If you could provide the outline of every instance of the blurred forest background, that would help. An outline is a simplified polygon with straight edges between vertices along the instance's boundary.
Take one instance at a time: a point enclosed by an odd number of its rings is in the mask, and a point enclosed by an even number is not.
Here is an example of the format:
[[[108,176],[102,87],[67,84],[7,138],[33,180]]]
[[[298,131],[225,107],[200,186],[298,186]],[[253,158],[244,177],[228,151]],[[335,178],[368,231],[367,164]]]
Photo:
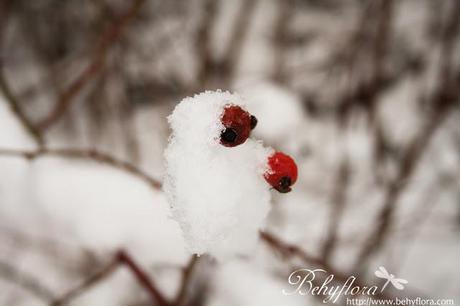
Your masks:
[[[0,0],[0,305],[301,305],[322,304],[321,300],[312,296],[283,296],[280,291],[288,286],[287,277],[295,267],[323,268],[336,275],[335,283],[343,283],[347,275],[355,275],[363,285],[379,283],[372,272],[382,264],[392,273],[409,281],[405,291],[385,290],[385,296],[453,298],[460,302],[460,45],[460,0],[241,0],[229,1],[207,0]],[[260,121],[252,136],[292,155],[299,165],[300,176],[293,192],[286,195],[275,194],[272,212],[255,255],[219,264],[206,257],[188,259],[177,225],[168,218],[168,207],[160,189],[163,170],[163,153],[169,133],[166,117],[183,97],[205,90],[217,88],[239,92],[246,97],[248,108]]]

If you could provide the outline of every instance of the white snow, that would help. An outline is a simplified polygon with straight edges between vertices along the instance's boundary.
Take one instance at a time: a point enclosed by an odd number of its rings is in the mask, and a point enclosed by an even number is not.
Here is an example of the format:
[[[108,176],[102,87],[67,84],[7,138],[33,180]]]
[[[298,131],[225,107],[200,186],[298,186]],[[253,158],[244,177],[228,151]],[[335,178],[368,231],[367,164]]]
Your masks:
[[[188,258],[179,226],[170,217],[170,210],[164,194],[160,191],[156,192],[143,182],[122,171],[90,161],[79,161],[56,157],[41,157],[31,162],[19,157],[2,157],[0,159],[0,208],[0,234],[3,242],[0,249],[0,259],[40,279],[43,285],[58,293],[67,291],[79,282],[67,276],[68,271],[59,266],[61,261],[67,261],[68,265],[76,264],[74,260],[82,250],[87,250],[105,262],[109,260],[115,251],[122,248],[132,255],[143,268],[153,265],[182,265]],[[5,102],[0,97],[0,147],[21,150],[29,150],[35,148],[32,141],[7,107]],[[133,284],[133,277],[126,272],[127,277],[114,281],[107,280],[107,293],[101,287],[85,297],[85,305],[100,305],[101,301],[120,300],[122,296],[128,296],[131,291],[125,289]],[[49,254],[41,254],[41,245],[46,244],[57,250],[62,258],[49,258]],[[19,290],[21,299],[17,304],[32,305],[33,297]],[[114,285],[125,290],[113,290]],[[18,237],[23,237],[28,240],[24,243]],[[94,266],[95,271],[102,267]],[[0,293],[0,302],[4,298]]]
[[[190,98],[186,98],[180,102],[168,119],[172,128],[172,134],[169,145],[165,152],[166,166],[165,188],[172,210],[173,216],[181,226],[189,251],[198,254],[208,253],[222,260],[237,255],[249,254],[256,244],[259,231],[269,210],[270,196],[269,187],[263,177],[268,156],[274,151],[270,148],[266,148],[259,142],[250,138],[244,143],[235,147],[225,147],[220,144],[219,137],[223,128],[220,117],[226,104],[240,105],[244,109],[244,101],[239,95],[218,91],[216,92],[205,92]]]

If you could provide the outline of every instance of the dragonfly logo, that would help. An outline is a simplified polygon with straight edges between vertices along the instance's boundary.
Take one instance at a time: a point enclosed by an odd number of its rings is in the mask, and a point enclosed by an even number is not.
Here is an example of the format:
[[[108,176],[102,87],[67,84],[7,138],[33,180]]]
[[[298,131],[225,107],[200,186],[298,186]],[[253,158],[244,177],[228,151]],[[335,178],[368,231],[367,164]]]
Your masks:
[[[387,280],[381,289],[382,293],[389,283],[390,283],[394,286],[393,287],[399,290],[403,290],[404,288],[404,284],[408,284],[408,281],[404,279],[400,278],[396,278],[395,275],[391,274],[382,266],[380,266],[374,273],[376,277],[380,278],[385,279]]]

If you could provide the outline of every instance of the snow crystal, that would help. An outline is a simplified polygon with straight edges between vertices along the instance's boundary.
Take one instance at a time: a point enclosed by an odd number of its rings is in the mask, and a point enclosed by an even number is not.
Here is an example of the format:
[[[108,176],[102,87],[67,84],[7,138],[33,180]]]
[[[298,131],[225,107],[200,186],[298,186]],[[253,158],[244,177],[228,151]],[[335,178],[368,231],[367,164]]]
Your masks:
[[[198,254],[208,253],[220,259],[247,254],[253,249],[257,241],[259,231],[269,210],[270,195],[269,188],[263,177],[268,156],[274,152],[271,148],[266,148],[259,142],[250,138],[244,143],[238,146],[229,148],[220,144],[219,137],[223,127],[220,118],[225,106],[229,104],[238,105],[244,109],[243,99],[238,95],[220,91],[214,92],[209,91],[182,100],[168,118],[172,131],[168,147],[165,152],[166,170],[164,188],[167,194],[174,218],[181,226],[189,251]]]

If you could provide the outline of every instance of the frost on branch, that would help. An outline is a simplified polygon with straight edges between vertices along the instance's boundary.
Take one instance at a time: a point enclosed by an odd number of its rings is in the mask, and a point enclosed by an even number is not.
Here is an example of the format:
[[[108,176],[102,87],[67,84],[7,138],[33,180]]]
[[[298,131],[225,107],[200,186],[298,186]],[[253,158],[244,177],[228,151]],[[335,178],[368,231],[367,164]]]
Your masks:
[[[190,252],[198,254],[207,253],[221,259],[237,255],[249,254],[258,240],[258,233],[269,210],[270,195],[269,186],[264,179],[268,157],[275,152],[270,148],[266,148],[258,141],[249,138],[242,144],[232,147],[221,145],[221,135],[225,128],[221,120],[224,109],[230,105],[237,105],[245,109],[243,100],[239,95],[221,91],[213,92],[208,91],[182,100],[168,118],[172,131],[168,147],[165,152],[166,166],[165,188],[174,218],[180,225]]]

